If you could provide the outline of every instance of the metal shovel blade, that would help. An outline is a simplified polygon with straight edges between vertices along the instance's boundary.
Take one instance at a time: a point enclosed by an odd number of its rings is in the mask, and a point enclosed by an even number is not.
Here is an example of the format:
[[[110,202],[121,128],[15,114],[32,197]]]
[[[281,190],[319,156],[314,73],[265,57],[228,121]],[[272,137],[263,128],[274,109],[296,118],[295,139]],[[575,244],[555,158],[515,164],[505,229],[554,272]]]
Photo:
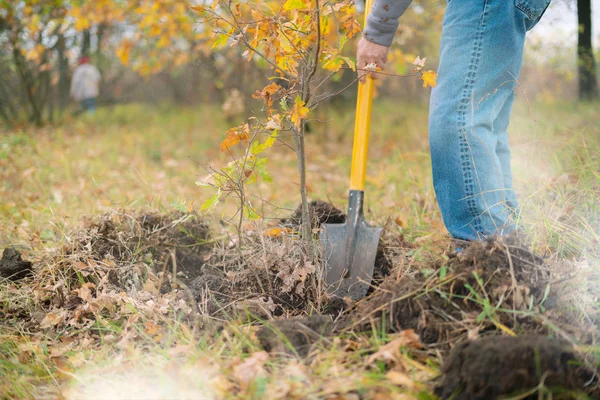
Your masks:
[[[364,191],[350,190],[348,214],[345,224],[325,224],[320,235],[320,241],[322,245],[325,265],[323,278],[328,287],[328,292],[333,296],[342,298],[347,296],[356,301],[365,296],[369,288],[373,276],[375,260],[379,241],[382,228],[368,226],[364,218],[363,209]]]

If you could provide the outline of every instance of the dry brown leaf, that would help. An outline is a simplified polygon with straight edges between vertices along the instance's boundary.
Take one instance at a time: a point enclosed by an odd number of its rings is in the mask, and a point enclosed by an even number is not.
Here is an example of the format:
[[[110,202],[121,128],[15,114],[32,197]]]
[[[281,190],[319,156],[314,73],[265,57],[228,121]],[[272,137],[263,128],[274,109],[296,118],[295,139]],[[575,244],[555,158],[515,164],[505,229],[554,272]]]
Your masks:
[[[75,294],[85,302],[88,302],[92,300],[92,293],[91,289],[95,289],[97,287],[91,282],[87,282],[83,284],[82,283],[81,287],[72,291]]]
[[[273,317],[272,313],[277,309],[277,305],[276,305],[270,296],[266,301],[264,297],[260,297],[258,298],[248,299],[240,302],[236,302],[236,308],[241,311],[247,311],[251,314],[260,317],[272,318]]]
[[[408,224],[408,219],[405,214],[401,213],[400,213],[394,220],[397,225],[402,228],[406,227]]]
[[[153,336],[158,334],[160,331],[160,325],[157,324],[153,321],[148,321],[145,323],[145,327],[144,332],[149,335]]]
[[[398,360],[400,356],[400,351],[402,347],[422,348],[423,345],[418,335],[411,328],[400,332],[394,340],[380,347],[378,351],[370,356],[367,360],[367,364],[371,364],[378,360],[386,362],[398,363]]]
[[[290,267],[284,268],[278,273],[276,277],[282,280],[283,284],[281,291],[284,293],[290,293],[295,287],[295,291],[298,295],[302,295],[305,288],[304,285],[308,275],[315,272],[315,266],[309,262],[304,262],[303,266],[298,265],[294,267]]]
[[[69,350],[71,346],[67,345],[68,346],[55,346],[50,349],[50,358],[58,358],[63,356],[65,352]]]
[[[264,351],[254,353],[240,364],[236,365],[233,369],[233,376],[243,393],[247,391],[251,383],[257,378],[265,374],[264,365],[269,357],[268,353]]]
[[[44,318],[41,322],[40,325],[41,328],[47,328],[53,326],[55,326],[65,321],[66,312],[62,311],[59,312],[49,312]]]
[[[159,292],[157,287],[153,281],[149,279],[147,279],[143,286],[143,290],[148,292],[152,294],[158,294],[158,292]]]
[[[395,370],[390,370],[386,375],[386,377],[392,384],[410,389],[416,389],[417,387],[416,383],[409,376],[402,372]]]

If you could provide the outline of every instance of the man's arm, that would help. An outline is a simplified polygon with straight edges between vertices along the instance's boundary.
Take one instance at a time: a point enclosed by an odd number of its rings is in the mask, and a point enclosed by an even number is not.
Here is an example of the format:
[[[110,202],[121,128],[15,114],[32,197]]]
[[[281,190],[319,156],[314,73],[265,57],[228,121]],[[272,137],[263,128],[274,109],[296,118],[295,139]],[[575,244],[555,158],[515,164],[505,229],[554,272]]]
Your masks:
[[[367,65],[374,64],[381,69],[387,62],[388,48],[392,44],[394,35],[399,25],[398,19],[403,14],[413,0],[376,0],[368,17],[366,26],[361,39],[358,44],[357,63],[360,81],[364,83],[365,77],[364,70]]]
[[[398,19],[406,10],[413,0],[375,0],[367,21],[367,25],[363,33],[363,37],[369,41],[380,45],[388,47],[392,44],[395,33],[399,25]]]

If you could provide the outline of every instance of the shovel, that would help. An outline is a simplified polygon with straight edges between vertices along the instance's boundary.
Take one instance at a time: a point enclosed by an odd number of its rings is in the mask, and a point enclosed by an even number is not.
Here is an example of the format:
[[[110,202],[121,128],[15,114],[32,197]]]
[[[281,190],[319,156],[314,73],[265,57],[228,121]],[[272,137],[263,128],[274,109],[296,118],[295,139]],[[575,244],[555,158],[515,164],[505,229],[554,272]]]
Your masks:
[[[368,226],[364,218],[363,208],[364,200],[364,189],[369,138],[373,88],[373,78],[369,75],[363,85],[359,83],[354,136],[347,219],[344,224],[325,224],[320,234],[320,240],[323,250],[325,265],[323,278],[328,286],[328,292],[335,297],[349,297],[353,300],[357,300],[365,296],[369,288],[374,270],[374,266],[380,235],[382,228]],[[372,0],[367,0],[365,12],[365,21],[372,4]]]

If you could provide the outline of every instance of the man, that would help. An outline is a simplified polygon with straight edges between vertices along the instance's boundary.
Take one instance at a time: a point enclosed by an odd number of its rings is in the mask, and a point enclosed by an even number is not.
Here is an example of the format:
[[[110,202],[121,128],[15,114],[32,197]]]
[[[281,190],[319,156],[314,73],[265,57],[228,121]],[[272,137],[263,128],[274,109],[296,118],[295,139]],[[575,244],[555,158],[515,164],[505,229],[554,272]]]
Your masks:
[[[445,225],[455,239],[471,241],[497,234],[505,235],[515,229],[514,217],[518,212],[518,203],[513,190],[507,129],[521,65],[526,32],[538,22],[551,0],[449,0],[443,22],[438,84],[431,92],[429,126],[429,137],[434,187]],[[358,68],[362,69],[373,63],[382,68],[387,61],[387,53],[399,24],[398,20],[412,0],[375,0],[363,36],[358,45]]]
[[[81,56],[78,67],[75,70],[72,78],[70,94],[73,99],[81,103],[81,109],[77,114],[84,112],[91,114],[95,113],[96,103],[96,98],[99,92],[99,85],[101,78],[99,71],[94,65],[90,64],[90,59],[86,56]]]

